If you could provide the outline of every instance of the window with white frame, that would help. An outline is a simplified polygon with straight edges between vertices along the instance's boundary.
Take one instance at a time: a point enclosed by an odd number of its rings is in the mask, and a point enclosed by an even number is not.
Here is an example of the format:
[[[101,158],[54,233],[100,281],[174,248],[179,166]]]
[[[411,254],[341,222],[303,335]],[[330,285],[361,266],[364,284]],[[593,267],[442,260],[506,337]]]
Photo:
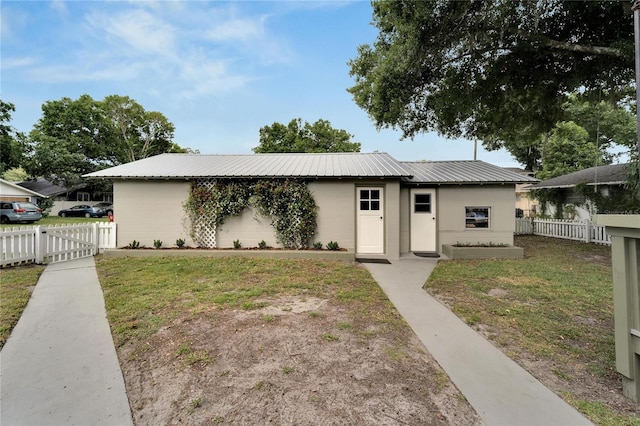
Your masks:
[[[77,201],[86,202],[91,200],[90,195],[88,192],[77,192],[76,202]]]
[[[432,207],[431,194],[426,193],[424,194],[420,193],[416,193],[414,196],[414,213],[432,213]]]
[[[469,229],[490,229],[490,207],[471,206],[473,207],[465,207],[465,227]]]

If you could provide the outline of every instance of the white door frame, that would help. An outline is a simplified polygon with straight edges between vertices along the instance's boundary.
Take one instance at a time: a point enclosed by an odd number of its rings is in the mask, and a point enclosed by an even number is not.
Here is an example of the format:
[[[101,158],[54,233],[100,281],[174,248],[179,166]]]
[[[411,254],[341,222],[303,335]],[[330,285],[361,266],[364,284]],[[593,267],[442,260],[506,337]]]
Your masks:
[[[384,186],[363,186],[361,187],[356,187],[356,248],[356,253],[363,254],[384,254],[385,243],[384,232],[385,225],[384,194]]]
[[[410,193],[410,244],[412,252],[437,252],[437,225],[436,214],[437,210],[436,199],[436,188],[411,188]]]

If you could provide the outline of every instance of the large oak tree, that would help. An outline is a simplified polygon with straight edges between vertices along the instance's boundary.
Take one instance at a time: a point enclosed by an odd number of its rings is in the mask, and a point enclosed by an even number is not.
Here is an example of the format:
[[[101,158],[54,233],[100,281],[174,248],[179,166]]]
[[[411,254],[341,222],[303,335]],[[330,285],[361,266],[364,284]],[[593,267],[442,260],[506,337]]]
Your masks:
[[[378,128],[391,127],[401,129],[406,137],[433,130],[447,137],[479,138],[489,150],[504,147],[511,151],[519,151],[518,160],[533,167],[542,155],[538,141],[541,134],[547,136],[564,117],[563,107],[570,94],[580,92],[587,98],[596,98],[604,93],[608,102],[614,104],[628,93],[634,79],[633,17],[628,2],[620,1],[502,0],[485,1],[437,0],[421,1],[373,1],[373,22],[380,32],[374,44],[359,46],[357,57],[348,63],[355,85],[349,89],[358,105],[366,110]]]
[[[61,183],[71,187],[80,181],[83,174],[165,152],[181,150],[173,141],[174,127],[160,112],[147,111],[139,104],[130,98],[116,95],[108,96],[102,101],[97,101],[85,94],[74,100],[66,97],[59,100],[45,102],[42,107],[43,114],[30,133],[25,169],[32,177],[44,177],[56,183]]]

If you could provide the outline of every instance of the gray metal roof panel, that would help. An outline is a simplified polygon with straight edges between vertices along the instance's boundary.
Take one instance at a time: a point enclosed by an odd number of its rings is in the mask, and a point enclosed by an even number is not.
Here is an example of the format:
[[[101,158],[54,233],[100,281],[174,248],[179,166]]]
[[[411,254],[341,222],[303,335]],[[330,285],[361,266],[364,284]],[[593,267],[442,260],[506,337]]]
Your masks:
[[[403,181],[407,183],[422,184],[477,184],[500,183],[517,183],[538,182],[538,180],[523,174],[518,173],[478,160],[469,160],[467,161],[438,161],[416,162],[402,162],[403,166],[413,175],[411,178],[404,178]]]
[[[211,177],[232,178],[273,177],[376,177],[402,178],[409,175],[402,164],[386,153],[324,153],[320,154],[300,153],[280,154],[214,155],[179,154],[163,154],[124,164],[85,175],[87,177],[155,179]]]

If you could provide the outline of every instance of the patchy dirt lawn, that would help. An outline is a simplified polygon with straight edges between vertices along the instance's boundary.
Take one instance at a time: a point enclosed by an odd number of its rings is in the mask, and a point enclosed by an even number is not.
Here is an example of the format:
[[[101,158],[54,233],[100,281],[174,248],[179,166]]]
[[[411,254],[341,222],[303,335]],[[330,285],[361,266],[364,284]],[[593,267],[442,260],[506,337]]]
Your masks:
[[[311,297],[296,295],[280,295],[255,301],[257,309],[227,308],[214,305],[195,314],[180,314],[144,340],[130,339],[117,348],[136,425],[266,424],[289,425],[475,425],[483,423],[465,399],[399,316],[388,327],[372,314],[370,321],[355,320],[347,305],[331,298]]]

